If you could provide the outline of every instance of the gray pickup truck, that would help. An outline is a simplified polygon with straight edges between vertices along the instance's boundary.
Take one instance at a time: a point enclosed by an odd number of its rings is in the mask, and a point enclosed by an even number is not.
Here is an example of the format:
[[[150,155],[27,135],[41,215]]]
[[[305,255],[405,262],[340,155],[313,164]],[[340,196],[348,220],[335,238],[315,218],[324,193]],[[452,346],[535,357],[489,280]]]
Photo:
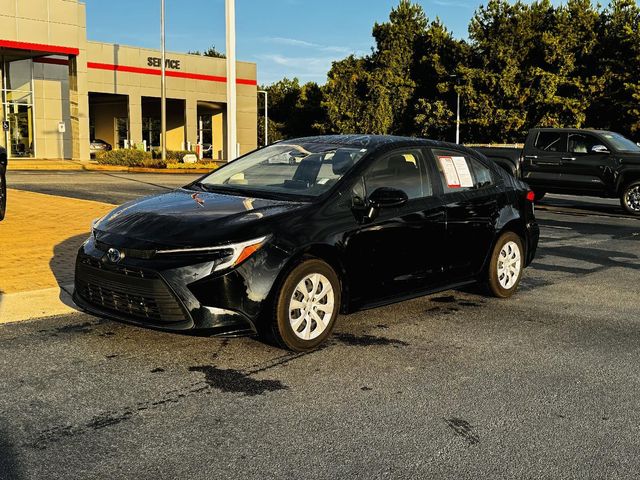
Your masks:
[[[608,131],[584,129],[533,129],[529,132],[523,149],[490,147],[479,147],[475,149],[511,173],[524,181],[532,188],[538,200],[548,193],[597,196],[607,198],[620,198],[622,207],[629,213],[640,216],[640,146],[632,141],[617,133]]]

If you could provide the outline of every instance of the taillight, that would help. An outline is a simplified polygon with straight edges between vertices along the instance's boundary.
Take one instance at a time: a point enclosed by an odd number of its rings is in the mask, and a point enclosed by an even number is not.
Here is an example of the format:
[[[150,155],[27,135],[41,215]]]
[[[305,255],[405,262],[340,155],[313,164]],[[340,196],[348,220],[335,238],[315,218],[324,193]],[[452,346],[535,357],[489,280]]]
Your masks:
[[[526,199],[531,202],[534,202],[535,200],[535,193],[532,191],[528,191],[526,195]]]

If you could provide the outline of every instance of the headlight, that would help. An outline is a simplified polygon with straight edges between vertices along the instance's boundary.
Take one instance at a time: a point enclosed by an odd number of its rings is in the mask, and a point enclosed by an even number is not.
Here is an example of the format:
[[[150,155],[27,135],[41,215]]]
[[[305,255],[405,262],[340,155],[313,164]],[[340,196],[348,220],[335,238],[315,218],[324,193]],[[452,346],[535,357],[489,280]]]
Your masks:
[[[91,235],[95,234],[94,233],[95,227],[104,219],[106,215],[95,219],[91,222]]]
[[[213,247],[191,248],[181,249],[159,250],[155,251],[157,255],[201,254],[205,254],[226,251],[230,253],[224,257],[222,262],[215,267],[213,271],[219,271],[227,268],[234,267],[242,263],[260,249],[266,242],[269,237],[265,236],[244,242]]]

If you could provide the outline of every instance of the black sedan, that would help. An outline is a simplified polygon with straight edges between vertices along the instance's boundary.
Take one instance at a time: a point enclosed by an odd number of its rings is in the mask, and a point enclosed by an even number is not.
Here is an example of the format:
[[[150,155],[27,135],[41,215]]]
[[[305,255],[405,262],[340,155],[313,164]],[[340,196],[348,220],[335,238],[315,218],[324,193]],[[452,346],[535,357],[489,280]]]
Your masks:
[[[4,218],[6,210],[7,196],[6,177],[7,159],[7,155],[6,150],[2,147],[0,147],[0,220],[1,222]]]
[[[387,304],[476,282],[484,283],[491,294],[502,298],[513,295],[537,248],[539,230],[534,216],[533,195],[525,184],[502,171],[479,154],[462,146],[426,140],[381,136],[325,136],[284,141],[249,153],[191,184],[171,192],[127,203],[94,223],[91,236],[80,248],[77,259],[74,297],[77,304],[89,313],[168,330],[205,330],[214,334],[260,334],[291,350],[302,351],[315,348],[330,335],[338,314]],[[284,155],[304,158],[294,164],[271,161]]]

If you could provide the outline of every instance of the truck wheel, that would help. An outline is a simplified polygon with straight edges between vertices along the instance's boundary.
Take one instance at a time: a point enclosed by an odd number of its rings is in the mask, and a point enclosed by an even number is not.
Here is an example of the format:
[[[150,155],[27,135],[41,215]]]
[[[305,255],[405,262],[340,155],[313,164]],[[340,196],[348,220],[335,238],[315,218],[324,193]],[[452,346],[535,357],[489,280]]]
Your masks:
[[[640,215],[640,181],[635,181],[625,187],[621,196],[621,204],[624,209],[629,213],[633,215]]]

